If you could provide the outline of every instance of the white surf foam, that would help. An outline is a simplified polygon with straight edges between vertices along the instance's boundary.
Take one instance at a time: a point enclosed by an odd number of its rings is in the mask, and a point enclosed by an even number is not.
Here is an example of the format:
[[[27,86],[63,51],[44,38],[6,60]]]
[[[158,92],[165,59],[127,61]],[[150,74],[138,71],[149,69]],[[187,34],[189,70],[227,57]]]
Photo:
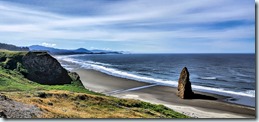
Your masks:
[[[106,66],[112,66],[109,64],[103,63],[90,61],[85,61],[85,63],[97,65]]]
[[[218,78],[214,77],[199,77],[200,79],[207,80],[216,80]]]
[[[88,61],[78,60],[68,57],[61,57],[63,58],[59,58],[59,59],[70,62],[75,63],[86,69],[91,69],[102,72],[106,74],[118,77],[125,78],[142,82],[153,83],[158,83],[162,85],[177,87],[178,83],[178,81],[167,80],[141,76],[133,74],[115,69],[106,67],[104,66],[110,66],[110,64],[106,64],[98,62]],[[226,90],[222,88],[216,88],[201,86],[196,85],[192,85],[193,90],[204,91],[211,93],[223,93],[228,94],[245,96],[250,97],[255,97],[255,90],[251,90],[243,92],[239,92]],[[214,79],[217,77],[203,77],[206,79]]]

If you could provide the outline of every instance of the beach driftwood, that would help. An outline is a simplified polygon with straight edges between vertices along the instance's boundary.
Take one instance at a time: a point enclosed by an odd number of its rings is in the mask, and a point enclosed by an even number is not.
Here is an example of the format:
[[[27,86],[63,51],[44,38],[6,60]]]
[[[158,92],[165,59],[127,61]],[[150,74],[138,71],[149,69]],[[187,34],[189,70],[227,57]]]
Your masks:
[[[184,67],[181,72],[178,82],[178,91],[177,95],[181,98],[184,99],[188,99],[192,98],[194,94],[191,87],[191,82],[190,82],[188,69],[185,67]]]

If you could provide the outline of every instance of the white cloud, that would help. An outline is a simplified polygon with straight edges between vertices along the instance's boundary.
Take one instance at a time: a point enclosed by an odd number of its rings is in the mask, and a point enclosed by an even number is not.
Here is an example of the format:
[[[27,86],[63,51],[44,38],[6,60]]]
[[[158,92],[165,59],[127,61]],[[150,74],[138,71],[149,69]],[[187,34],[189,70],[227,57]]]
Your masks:
[[[40,45],[48,47],[55,47],[56,45],[56,44],[44,42]]]
[[[101,48],[93,47],[88,48],[91,50],[100,50],[113,51],[109,48]]]
[[[201,24],[230,21],[254,21],[254,8],[244,0],[237,1],[235,0],[192,0],[194,1],[186,0],[182,1],[176,0],[163,0],[159,1],[141,0],[131,0],[129,1],[123,1],[116,3],[98,7],[98,11],[102,13],[90,16],[73,16],[47,11],[37,10],[32,7],[32,8],[7,2],[0,1],[0,32],[1,38],[8,38],[11,40],[38,40],[36,39],[45,40],[61,39],[74,40],[85,40],[120,41],[161,41],[166,40],[177,41],[177,38],[184,38],[188,39],[195,38],[201,38],[211,40],[217,39],[235,43],[235,42],[229,40],[239,40],[243,38],[255,38],[253,25],[242,25],[235,27],[229,27],[215,30],[213,29],[201,29],[194,26],[197,24]],[[154,26],[159,26],[162,24],[172,26],[169,30],[162,28],[158,29],[152,27]],[[52,48],[57,45],[44,42],[41,44]],[[117,25],[131,25],[134,30],[126,27],[122,28]],[[179,25],[190,25],[179,28],[174,28],[173,26],[177,26]],[[135,31],[140,27],[142,31]],[[97,6],[92,6],[94,11]],[[10,35],[18,35],[16,36],[8,36]]]

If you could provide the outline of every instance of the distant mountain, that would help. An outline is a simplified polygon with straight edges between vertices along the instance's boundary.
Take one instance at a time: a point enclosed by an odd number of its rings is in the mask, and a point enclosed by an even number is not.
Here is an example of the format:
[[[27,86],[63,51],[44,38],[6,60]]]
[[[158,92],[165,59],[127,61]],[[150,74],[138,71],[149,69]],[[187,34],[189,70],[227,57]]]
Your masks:
[[[31,45],[33,46],[29,46],[30,51],[45,51],[51,54],[61,55],[65,55],[78,54],[92,54],[92,52],[86,49],[82,48],[77,49],[73,50],[64,49],[60,49],[49,47],[42,46],[38,45]]]
[[[76,52],[82,53],[83,52],[92,53],[92,52],[84,48],[79,48],[73,51]]]
[[[73,50],[64,49],[60,49],[49,47],[47,47],[39,45],[31,45],[33,46],[29,46],[29,50],[32,51],[45,51],[51,54],[58,55],[65,55],[80,54],[124,54],[121,52],[114,51],[100,50],[88,50],[84,48],[80,48]]]
[[[14,45],[8,44],[0,43],[0,49],[4,50],[17,51],[29,51],[29,48],[27,47],[19,47]]]
[[[101,50],[95,49],[97,50],[89,50],[95,54],[123,54],[121,52],[113,51]]]

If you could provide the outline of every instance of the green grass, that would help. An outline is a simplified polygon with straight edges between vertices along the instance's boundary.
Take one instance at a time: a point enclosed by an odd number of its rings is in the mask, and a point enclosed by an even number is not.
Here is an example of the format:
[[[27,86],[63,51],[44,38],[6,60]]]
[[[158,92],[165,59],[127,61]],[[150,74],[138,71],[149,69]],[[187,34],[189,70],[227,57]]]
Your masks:
[[[102,95],[103,97],[103,94],[98,93],[91,91],[90,91],[86,89],[85,88],[81,83],[80,81],[74,81],[70,84],[60,85],[50,85],[52,86],[48,85],[40,85],[43,86],[45,90],[62,90],[74,92],[81,93],[85,93],[97,95]]]
[[[25,70],[21,68],[24,68],[18,63],[21,62],[22,62],[22,58],[27,52],[10,51],[6,51],[0,50],[0,66],[5,67],[3,68],[14,70],[14,69],[19,70]]]
[[[42,85],[28,80],[22,76],[19,72],[6,69],[4,69],[0,67],[0,92],[18,92],[22,94],[32,93],[36,93],[40,91],[51,91],[55,90],[67,92],[79,93],[83,93],[90,94],[96,96],[93,100],[85,102],[83,102],[79,103],[84,105],[84,104],[88,106],[87,110],[96,111],[101,111],[107,114],[110,114],[110,111],[117,112],[116,116],[120,113],[119,111],[127,112],[125,111],[128,110],[134,113],[139,113],[136,115],[132,115],[132,117],[139,116],[151,118],[153,113],[154,115],[155,113],[154,117],[158,117],[157,113],[161,114],[159,116],[163,118],[189,118],[189,117],[174,111],[162,105],[157,105],[146,102],[144,102],[137,100],[122,99],[103,95],[103,94],[98,93],[90,91],[84,88],[80,81],[73,81],[72,84],[60,85]],[[86,111],[83,107],[79,107],[78,110],[82,111]],[[122,113],[121,117],[128,117]],[[61,116],[66,116],[71,117],[71,115],[63,115]],[[97,116],[99,117],[102,115],[98,114]],[[66,102],[70,102],[72,101],[68,101]],[[112,113],[110,116],[112,117]],[[56,117],[57,115],[53,116]],[[61,114],[63,113],[58,113]]]
[[[19,73],[19,72],[11,70],[5,69],[1,67],[0,68],[0,91],[27,91],[33,89],[35,89],[37,85],[36,84],[36,83],[30,81],[23,77],[24,76]]]
[[[26,72],[22,66],[21,61],[26,52],[4,51],[0,51],[0,92],[9,93],[11,98],[15,99],[22,102],[29,103],[33,100],[40,101],[39,98],[30,98],[24,97],[31,93],[36,93],[40,91],[46,92],[51,91],[56,91],[61,94],[67,94],[67,92],[86,95],[88,99],[91,98],[92,100],[83,101],[79,101],[81,105],[86,105],[86,107],[75,107],[73,102],[78,102],[78,100],[74,101],[64,99],[62,104],[59,105],[66,107],[72,111],[77,112],[81,112],[86,115],[78,116],[74,113],[70,113],[72,114],[62,112],[62,110],[55,110],[61,107],[55,106],[55,105],[60,103],[56,101],[54,105],[55,108],[50,107],[47,105],[41,105],[41,101],[40,103],[34,102],[31,104],[36,104],[50,111],[52,111],[52,115],[47,116],[57,117],[62,115],[64,117],[95,117],[94,115],[88,116],[88,112],[96,112],[96,117],[102,118],[103,117],[139,117],[146,117],[150,118],[154,117],[171,118],[190,118],[182,114],[176,112],[162,105],[157,105],[137,100],[123,99],[117,98],[94,92],[84,88],[84,87],[80,80],[76,80],[71,75],[70,77],[74,80],[71,84],[61,85],[42,85],[31,81],[25,78],[23,73]],[[51,98],[44,101],[47,103],[54,99],[58,101],[58,98]],[[7,67],[7,65],[16,66],[13,68]],[[116,114],[112,114],[112,112],[116,112]],[[127,114],[133,114],[129,116]]]
[[[0,67],[0,92],[3,91],[29,91],[48,90],[61,90],[74,92],[83,93],[93,94],[98,95],[103,95],[98,93],[90,91],[84,88],[80,81],[72,81],[72,83],[71,84],[61,85],[42,85],[31,81],[25,78],[24,77],[22,74],[15,70],[10,70]]]
[[[150,103],[137,100],[132,100],[122,99],[118,99],[116,98],[115,100],[119,105],[131,108],[135,108],[133,107],[140,108],[150,110],[157,111],[155,112],[161,113],[161,114],[166,116],[166,118],[188,118],[188,117],[182,114],[176,112],[168,108],[163,105],[155,105]]]
[[[23,74],[27,72],[23,67],[21,63],[22,58],[27,52],[12,51],[0,50],[0,59],[0,91],[27,91],[46,90],[65,90],[75,92],[86,93],[97,94],[99,93],[92,92],[84,88],[80,81],[73,81],[72,84],[62,85],[42,85],[31,81],[25,78],[24,78]],[[9,65],[11,66],[6,66]]]
[[[16,51],[2,50],[0,48],[0,57],[14,57],[24,55],[28,52],[26,51]]]

